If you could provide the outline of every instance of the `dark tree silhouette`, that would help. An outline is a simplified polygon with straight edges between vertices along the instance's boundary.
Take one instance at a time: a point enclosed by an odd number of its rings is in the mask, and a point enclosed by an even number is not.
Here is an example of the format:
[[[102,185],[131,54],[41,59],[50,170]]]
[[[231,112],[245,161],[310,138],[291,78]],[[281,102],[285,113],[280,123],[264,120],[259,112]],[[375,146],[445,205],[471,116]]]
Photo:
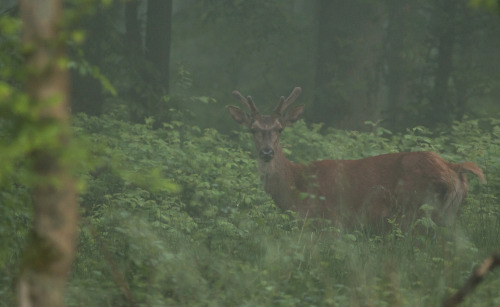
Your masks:
[[[172,0],[149,0],[148,3],[147,17],[146,34],[146,55],[149,60],[158,70],[160,83],[167,93],[169,92],[169,70],[170,54],[171,32]]]

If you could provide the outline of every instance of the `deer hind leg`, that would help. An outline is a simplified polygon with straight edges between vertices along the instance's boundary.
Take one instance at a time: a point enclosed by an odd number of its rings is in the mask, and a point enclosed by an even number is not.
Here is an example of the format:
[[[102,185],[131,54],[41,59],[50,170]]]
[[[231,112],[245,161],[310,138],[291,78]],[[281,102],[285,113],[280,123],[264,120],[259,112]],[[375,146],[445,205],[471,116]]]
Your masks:
[[[455,223],[459,208],[463,201],[465,197],[467,192],[467,188],[466,184],[457,178],[453,182],[449,187],[445,198],[443,204],[443,219],[445,223],[451,224]]]
[[[458,176],[449,180],[435,182],[431,190],[430,199],[428,199],[428,203],[434,207],[431,215],[434,222],[439,225],[446,226],[444,225],[451,226],[455,224],[458,210],[466,195],[467,187],[461,179]]]
[[[453,199],[448,186],[445,182],[437,181],[433,181],[425,183],[425,181],[405,180],[406,181],[401,180],[399,183],[397,197],[393,207],[399,218],[400,223],[403,228],[408,228],[421,218],[430,217],[434,223],[441,224],[441,221],[444,203],[449,203],[448,199]]]

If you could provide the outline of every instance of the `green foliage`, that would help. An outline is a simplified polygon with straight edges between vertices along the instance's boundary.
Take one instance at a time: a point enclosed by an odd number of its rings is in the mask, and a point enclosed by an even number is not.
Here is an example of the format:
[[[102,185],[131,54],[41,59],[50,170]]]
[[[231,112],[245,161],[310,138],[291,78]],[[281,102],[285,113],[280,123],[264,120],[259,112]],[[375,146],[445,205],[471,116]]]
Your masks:
[[[496,0],[469,0],[469,5],[476,8],[485,8],[492,11],[496,12],[500,14],[500,3]]]
[[[261,100],[281,95],[292,83],[313,89],[314,74],[314,12],[282,1],[242,1],[238,0],[179,2],[174,29],[172,57],[177,72],[172,94],[167,95],[162,87],[144,78],[154,73],[151,64],[130,54],[116,52],[116,46],[124,46],[125,37],[114,27],[118,10],[113,5],[109,15],[103,12],[110,0],[74,0],[64,14],[68,25],[88,14],[97,14],[87,20],[91,26],[98,22],[101,36],[72,29],[63,34],[74,54],[67,66],[95,79],[115,97],[104,102],[108,115],[97,117],[78,115],[74,120],[75,141],[66,158],[77,162],[75,172],[81,180],[81,231],[79,249],[67,295],[68,306],[120,306],[135,303],[142,306],[264,306],[395,305],[420,306],[437,305],[464,282],[474,266],[500,245],[500,213],[498,202],[500,187],[500,123],[499,119],[455,121],[449,129],[432,131],[420,126],[396,134],[373,122],[366,122],[368,132],[345,131],[299,122],[284,132],[282,141],[286,155],[298,163],[321,159],[355,159],[389,152],[431,150],[451,161],[475,161],[485,170],[489,185],[481,187],[474,178],[470,180],[470,192],[455,230],[439,228],[426,216],[416,221],[411,233],[403,232],[394,220],[390,232],[379,236],[359,230],[347,231],[332,227],[329,221],[302,219],[291,212],[281,212],[264,192],[258,176],[251,138],[239,130],[226,137],[213,129],[198,128],[218,126],[229,118],[223,109],[234,85],[249,84],[242,92],[254,93],[262,108],[274,106]],[[18,19],[0,16],[0,234],[0,306],[13,305],[12,286],[31,219],[30,176],[27,154],[37,147],[53,146],[54,126],[36,123],[37,111],[20,88],[24,78]],[[402,29],[404,37],[385,43],[399,54],[399,61],[391,64],[402,70],[401,78],[408,78],[408,93],[400,100],[404,123],[426,105],[436,60],[432,44],[422,43],[437,34],[429,27],[430,2],[422,2],[425,10],[404,6],[402,12],[418,11]],[[495,70],[481,70],[481,66],[497,65],[475,44],[468,44],[469,36],[479,40],[477,35],[461,35],[451,93],[458,97],[464,83],[474,92],[464,93],[477,100],[498,89]],[[476,306],[498,305],[500,281],[495,271],[465,303]],[[340,82],[347,77],[336,74],[338,96],[348,100],[347,92],[375,86],[349,79],[353,89]],[[459,31],[472,34],[479,25],[469,23]],[[473,6],[491,7],[491,1],[470,1]],[[93,43],[85,53],[79,44],[86,39]],[[355,41],[348,38],[338,42],[349,49]],[[305,91],[303,101],[312,101],[313,91]],[[479,30],[485,38],[496,29]],[[144,124],[133,124],[118,119],[131,119]],[[350,51],[347,63],[356,60]],[[409,97],[418,96],[418,104]],[[403,46],[389,45],[401,41]]]
[[[85,153],[79,145],[71,142],[64,142],[71,127],[60,123],[60,121],[42,116],[44,110],[58,101],[57,97],[51,97],[45,101],[37,101],[26,93],[24,89],[28,78],[45,72],[36,71],[26,63],[24,57],[33,47],[22,42],[21,35],[22,22],[18,17],[11,17],[1,14],[0,19],[0,158],[1,162],[0,169],[0,295],[1,306],[13,305],[13,298],[12,291],[19,268],[19,261],[22,257],[21,252],[24,247],[33,222],[33,216],[31,202],[31,190],[34,185],[40,183],[40,178],[35,174],[33,162],[36,155],[42,153],[60,160],[63,167],[71,171],[75,160],[81,158],[85,159]],[[64,67],[67,63],[67,59],[57,59],[57,63]],[[58,183],[59,178],[42,178],[52,183]],[[72,39],[64,32],[58,39],[63,40]],[[85,165],[85,171],[88,171],[88,165]]]
[[[474,160],[486,171],[489,182],[486,187],[479,186],[476,179],[470,180],[471,191],[461,211],[459,224],[454,233],[438,227],[425,217],[415,222],[415,234],[403,232],[395,222],[391,231],[383,235],[370,234],[363,231],[347,231],[332,227],[330,221],[302,220],[293,213],[279,211],[264,192],[259,179],[250,138],[247,133],[236,132],[229,138],[212,129],[203,129],[174,121],[159,129],[153,129],[154,122],[149,118],[145,124],[131,124],[108,116],[94,117],[80,115],[74,119],[74,130],[79,146],[89,149],[87,155],[78,158],[77,175],[86,182],[80,198],[82,217],[79,249],[67,295],[68,306],[126,305],[133,301],[143,306],[268,305],[296,306],[329,305],[404,305],[419,306],[438,305],[444,297],[458,288],[477,264],[500,244],[497,234],[500,226],[497,199],[499,166],[496,154],[499,148],[498,120],[456,122],[451,130],[434,134],[422,127],[409,130],[407,134],[393,134],[377,125],[368,133],[342,131],[331,129],[322,134],[320,125],[308,128],[302,120],[284,132],[282,141],[291,160],[302,162],[325,158],[357,158],[393,151],[432,149],[453,161]],[[12,237],[2,247],[0,260],[5,272],[0,280],[2,301],[9,302],[12,298],[7,289],[13,278],[26,224],[29,220],[29,196],[27,188],[13,185],[2,190],[2,233]],[[470,305],[493,304],[498,301],[498,274],[491,274],[468,300]]]
[[[0,295],[1,306],[12,305],[8,303],[11,296],[10,285],[18,270],[18,265],[22,248],[25,242],[32,219],[30,186],[36,179],[32,172],[30,154],[37,149],[60,150],[53,138],[61,128],[50,122],[44,122],[39,119],[39,107],[21,88],[28,70],[23,66],[22,47],[20,36],[21,24],[20,19],[0,15],[0,162],[0,225]]]
[[[493,183],[482,189],[471,179],[472,191],[464,207],[457,232],[451,234],[424,218],[414,223],[426,231],[412,235],[402,232],[395,223],[391,232],[381,236],[358,231],[348,232],[332,227],[328,221],[303,221],[275,208],[259,182],[249,135],[237,132],[233,141],[211,129],[204,130],[178,122],[166,125],[164,129],[152,129],[152,124],[132,124],[105,117],[81,116],[75,118],[75,129],[91,150],[91,165],[95,170],[87,174],[82,167],[82,176],[87,176],[87,187],[81,198],[83,218],[79,252],[68,294],[68,305],[125,305],[132,300],[144,306],[253,305],[309,306],[316,305],[405,305],[418,306],[439,305],[442,299],[460,286],[473,268],[499,244],[497,235],[500,224],[496,200],[498,166],[485,158],[497,151],[498,136],[480,128],[477,121],[457,122],[449,133],[433,134],[423,128],[412,129],[405,135],[393,134],[380,128],[371,133],[351,133],[330,129],[322,136],[319,125],[309,129],[302,121],[284,132],[283,141],[289,155],[293,160],[308,161],[321,158],[357,158],[389,151],[447,148],[453,161],[476,160],[487,172],[488,180]],[[500,299],[495,290],[500,283],[493,273],[468,300],[469,304],[492,304]],[[238,146],[243,142],[245,150]]]

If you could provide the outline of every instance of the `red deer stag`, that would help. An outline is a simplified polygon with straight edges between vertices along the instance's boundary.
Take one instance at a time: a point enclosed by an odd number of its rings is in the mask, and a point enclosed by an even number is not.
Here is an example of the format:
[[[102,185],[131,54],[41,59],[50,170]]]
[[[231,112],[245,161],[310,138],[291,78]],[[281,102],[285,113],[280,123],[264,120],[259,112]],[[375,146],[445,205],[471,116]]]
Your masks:
[[[252,133],[258,154],[258,167],[267,193],[271,195],[276,205],[282,209],[295,211],[306,217],[318,217],[330,219],[338,226],[367,225],[387,225],[387,219],[393,219],[406,228],[415,218],[423,215],[419,208],[424,204],[432,205],[431,217],[437,224],[452,221],[469,188],[465,173],[471,173],[477,176],[482,183],[486,182],[483,172],[476,164],[469,162],[456,164],[447,162],[433,152],[416,152],[392,153],[356,160],[328,160],[316,161],[306,165],[292,163],[284,156],[280,143],[280,135],[283,129],[297,121],[304,108],[302,104],[284,112],[299,96],[302,88],[296,87],[287,99],[282,97],[271,115],[262,115],[249,95],[246,99],[237,90],[232,93],[249,109],[249,113],[233,106],[228,106],[229,112],[235,121],[249,128]]]

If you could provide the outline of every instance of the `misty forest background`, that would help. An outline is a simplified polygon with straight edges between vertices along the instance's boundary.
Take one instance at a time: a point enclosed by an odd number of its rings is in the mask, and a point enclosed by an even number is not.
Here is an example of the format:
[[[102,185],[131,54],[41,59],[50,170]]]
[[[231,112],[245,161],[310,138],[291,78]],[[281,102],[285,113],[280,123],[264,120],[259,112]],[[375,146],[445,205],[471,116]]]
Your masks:
[[[67,0],[63,21],[71,84],[72,143],[63,160],[71,164],[79,192],[80,216],[77,253],[66,289],[67,306],[437,306],[464,283],[474,267],[500,247],[500,3],[492,0],[287,0],[220,0],[216,1],[188,0]],[[252,96],[263,113],[270,111],[282,96],[287,96],[296,85],[304,89],[298,102],[307,106],[302,120],[284,132],[282,142],[288,158],[300,163],[321,159],[355,159],[389,152],[431,150],[452,162],[475,161],[485,172],[489,184],[482,186],[473,178],[455,231],[439,228],[427,217],[414,222],[424,232],[403,232],[395,222],[391,231],[382,235],[335,228],[327,221],[311,221],[277,209],[260,184],[251,137],[231,119],[225,106],[238,103],[230,93],[235,89]],[[21,34],[20,8],[15,1],[2,1],[0,8],[0,214],[0,306],[12,306],[15,301],[15,285],[34,218],[32,190],[40,178],[32,176],[31,153],[54,136],[50,129],[40,129],[37,112],[24,99],[26,71]],[[500,305],[500,272],[493,271],[464,303],[467,307]]]

